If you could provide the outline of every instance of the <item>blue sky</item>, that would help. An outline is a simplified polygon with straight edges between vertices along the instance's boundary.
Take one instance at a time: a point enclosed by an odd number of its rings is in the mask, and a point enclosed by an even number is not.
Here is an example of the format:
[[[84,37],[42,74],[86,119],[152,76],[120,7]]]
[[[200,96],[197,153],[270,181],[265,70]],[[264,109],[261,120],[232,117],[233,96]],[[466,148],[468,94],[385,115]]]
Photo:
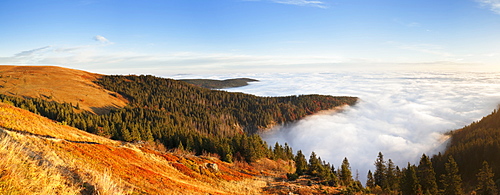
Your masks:
[[[500,0],[340,0],[140,0],[3,0],[0,5],[0,64],[31,65],[55,65],[109,74],[225,73],[234,72],[293,72],[302,71],[331,72],[339,70],[445,70],[500,71]]]

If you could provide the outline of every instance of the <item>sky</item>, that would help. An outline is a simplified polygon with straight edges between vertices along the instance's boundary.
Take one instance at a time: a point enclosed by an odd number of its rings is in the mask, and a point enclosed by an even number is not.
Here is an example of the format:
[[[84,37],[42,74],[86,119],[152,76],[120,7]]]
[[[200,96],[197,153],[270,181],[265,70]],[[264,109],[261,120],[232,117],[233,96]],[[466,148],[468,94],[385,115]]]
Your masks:
[[[153,74],[158,75],[192,73],[282,72],[334,72],[338,70],[435,70],[500,71],[500,0],[350,0],[118,0],[2,0],[0,7],[0,65],[54,65],[108,74]]]

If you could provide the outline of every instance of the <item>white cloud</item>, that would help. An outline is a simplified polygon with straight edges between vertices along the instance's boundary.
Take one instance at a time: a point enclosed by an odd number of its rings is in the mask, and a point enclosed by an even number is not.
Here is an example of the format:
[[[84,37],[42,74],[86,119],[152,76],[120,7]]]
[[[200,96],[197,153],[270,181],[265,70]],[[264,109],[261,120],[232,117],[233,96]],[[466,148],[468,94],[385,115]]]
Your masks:
[[[111,44],[113,43],[104,37],[100,35],[96,35],[95,37],[94,35],[94,40],[95,40],[103,44]]]
[[[307,156],[313,150],[323,159],[339,166],[344,156],[348,158],[354,171],[359,169],[361,179],[364,179],[368,170],[374,170],[373,164],[379,151],[388,159],[392,159],[400,167],[406,166],[406,162],[417,163],[422,153],[431,155],[443,149],[447,137],[442,134],[448,131],[460,128],[490,113],[500,102],[500,73],[436,72],[377,72],[369,73],[332,71],[335,73],[314,73],[246,74],[214,76],[208,76],[213,79],[219,79],[231,77],[247,77],[261,80],[244,87],[229,89],[229,91],[242,92],[263,96],[275,96],[305,94],[343,95],[360,97],[361,101],[356,105],[337,113],[328,113],[312,116],[286,127],[281,128],[264,136],[265,140],[271,145],[278,141],[282,143],[287,142],[295,151],[302,150]],[[201,76],[189,75],[173,77],[176,78],[207,78]]]
[[[489,8],[489,9],[497,14],[500,14],[500,0],[475,0],[478,2],[483,6]]]
[[[321,8],[327,8],[326,4],[322,1],[310,0],[272,0],[273,2],[283,4],[295,5],[302,6],[309,6]]]

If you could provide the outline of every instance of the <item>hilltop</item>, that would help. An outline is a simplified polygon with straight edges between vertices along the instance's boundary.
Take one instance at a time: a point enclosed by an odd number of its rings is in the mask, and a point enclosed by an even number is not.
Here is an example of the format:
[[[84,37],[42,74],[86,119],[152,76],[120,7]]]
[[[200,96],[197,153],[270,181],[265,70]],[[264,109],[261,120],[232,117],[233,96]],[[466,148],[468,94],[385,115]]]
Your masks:
[[[114,108],[120,108],[126,106],[128,101],[120,95],[105,89],[94,82],[103,75],[77,70],[53,66],[0,66],[0,94],[18,97],[29,98],[40,98],[49,101],[55,101],[61,103],[69,103],[76,106],[77,105],[84,110],[90,111],[94,113],[101,114],[105,113]]]

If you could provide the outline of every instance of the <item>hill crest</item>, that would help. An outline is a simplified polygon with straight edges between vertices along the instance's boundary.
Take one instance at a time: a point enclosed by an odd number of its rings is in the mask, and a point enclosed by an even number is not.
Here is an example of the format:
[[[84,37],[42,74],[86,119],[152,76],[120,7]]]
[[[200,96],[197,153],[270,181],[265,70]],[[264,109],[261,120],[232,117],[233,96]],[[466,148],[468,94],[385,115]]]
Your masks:
[[[40,98],[45,100],[54,101],[61,103],[69,103],[76,107],[98,114],[106,113],[113,108],[117,108],[126,106],[128,101],[120,95],[114,92],[109,91],[94,83],[94,81],[101,77],[102,75],[79,70],[72,69],[53,66],[0,66],[0,94],[5,94],[18,97],[29,98]]]

